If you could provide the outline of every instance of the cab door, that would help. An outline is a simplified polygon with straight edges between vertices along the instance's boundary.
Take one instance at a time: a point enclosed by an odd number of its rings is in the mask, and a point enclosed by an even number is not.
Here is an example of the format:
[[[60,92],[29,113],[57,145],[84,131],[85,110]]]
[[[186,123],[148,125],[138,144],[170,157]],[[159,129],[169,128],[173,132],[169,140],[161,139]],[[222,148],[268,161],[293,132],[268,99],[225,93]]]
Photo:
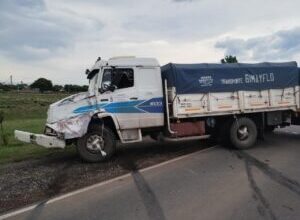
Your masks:
[[[104,110],[114,115],[118,122],[121,129],[139,128],[139,115],[142,111],[137,108],[136,107],[140,102],[136,85],[135,74],[134,68],[122,67],[116,68],[104,68],[101,83],[101,88],[100,90],[99,101],[107,101],[107,104],[103,106]]]
[[[138,83],[138,92],[142,101],[137,107],[144,112],[140,115],[140,128],[153,127],[158,127],[164,125],[164,113],[162,80],[161,77],[160,67],[156,67],[137,67],[138,71],[137,77]]]

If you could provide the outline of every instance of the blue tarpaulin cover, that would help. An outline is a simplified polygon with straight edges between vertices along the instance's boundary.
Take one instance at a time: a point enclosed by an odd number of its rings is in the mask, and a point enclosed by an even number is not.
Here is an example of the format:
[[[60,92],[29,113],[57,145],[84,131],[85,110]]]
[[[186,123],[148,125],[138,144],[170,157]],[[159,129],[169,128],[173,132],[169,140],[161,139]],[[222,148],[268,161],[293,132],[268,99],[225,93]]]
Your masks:
[[[299,86],[300,84],[300,68],[298,68],[299,74]]]
[[[299,72],[296,62],[288,62],[284,63],[269,63],[247,64],[236,63],[234,64],[176,64],[170,63],[161,67],[162,75],[163,80],[167,79],[168,87],[176,87],[177,94],[188,94],[214,92],[232,92],[240,90],[246,91],[250,91],[270,89],[278,89],[292,87],[299,85]]]

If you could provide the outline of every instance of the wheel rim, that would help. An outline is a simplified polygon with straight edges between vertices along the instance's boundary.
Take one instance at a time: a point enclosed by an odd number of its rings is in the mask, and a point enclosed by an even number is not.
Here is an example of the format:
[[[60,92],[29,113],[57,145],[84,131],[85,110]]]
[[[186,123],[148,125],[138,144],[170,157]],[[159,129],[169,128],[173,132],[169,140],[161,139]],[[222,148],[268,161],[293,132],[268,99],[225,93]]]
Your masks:
[[[89,152],[99,154],[99,153],[104,157],[108,154],[105,151],[105,142],[102,136],[101,136],[97,134],[93,134],[95,135],[90,135],[87,139],[86,147]]]
[[[237,131],[237,135],[239,140],[243,140],[242,141],[247,139],[249,136],[249,131],[248,127],[243,125],[244,126],[240,126]]]

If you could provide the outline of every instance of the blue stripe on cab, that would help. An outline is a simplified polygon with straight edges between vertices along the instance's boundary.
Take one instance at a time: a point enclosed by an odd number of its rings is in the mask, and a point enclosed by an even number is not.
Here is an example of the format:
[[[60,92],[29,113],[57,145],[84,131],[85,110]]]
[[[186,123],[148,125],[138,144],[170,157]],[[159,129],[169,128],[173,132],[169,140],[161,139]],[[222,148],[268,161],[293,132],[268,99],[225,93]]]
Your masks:
[[[137,106],[138,108],[150,113],[162,113],[163,111],[163,99],[161,98],[154,98],[152,99],[151,99]]]
[[[103,108],[108,112],[113,113],[141,113],[142,111],[134,107],[143,101],[136,101],[118,102],[114,102],[107,105]]]
[[[83,113],[97,110],[97,109],[101,108],[105,109],[105,111],[112,113],[163,113],[163,98],[161,97],[159,98],[153,98],[149,100],[141,100],[121,102],[106,103],[102,103],[97,105],[93,105],[83,106],[78,108],[73,111],[73,113]]]
[[[95,111],[97,109],[101,108],[107,104],[105,104],[101,103],[103,104],[99,104],[84,106],[80,107],[74,110],[73,113],[87,113],[85,112]]]

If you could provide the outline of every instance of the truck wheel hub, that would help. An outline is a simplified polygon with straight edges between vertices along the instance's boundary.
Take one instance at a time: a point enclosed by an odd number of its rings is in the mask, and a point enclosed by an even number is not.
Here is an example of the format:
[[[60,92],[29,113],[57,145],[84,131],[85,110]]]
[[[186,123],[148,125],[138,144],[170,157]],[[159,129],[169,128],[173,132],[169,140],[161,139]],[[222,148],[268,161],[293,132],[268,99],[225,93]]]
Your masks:
[[[240,126],[237,132],[238,137],[240,140],[244,140],[248,138],[249,136],[249,131],[247,127],[248,126]]]
[[[102,156],[106,156],[106,152],[104,150],[104,144],[105,144],[104,140],[102,136],[95,134],[97,135],[92,135],[88,137],[87,141],[87,145],[86,146],[89,151],[93,153],[101,153]]]

